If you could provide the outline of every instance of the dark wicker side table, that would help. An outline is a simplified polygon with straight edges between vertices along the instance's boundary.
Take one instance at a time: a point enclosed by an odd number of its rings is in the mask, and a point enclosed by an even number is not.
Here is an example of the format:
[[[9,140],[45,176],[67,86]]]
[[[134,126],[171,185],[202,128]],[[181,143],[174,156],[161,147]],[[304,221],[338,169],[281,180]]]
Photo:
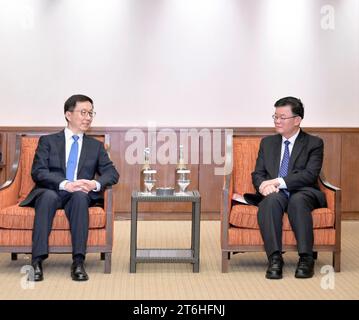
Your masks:
[[[130,273],[136,273],[136,263],[154,262],[191,263],[193,264],[193,272],[199,272],[199,265],[200,259],[199,255],[200,245],[200,228],[201,198],[198,191],[189,191],[184,195],[158,196],[154,194],[152,195],[145,195],[140,192],[134,191],[131,197],[131,228],[130,251]],[[137,249],[137,231],[138,209],[138,202],[192,202],[192,223],[191,248],[187,249]]]

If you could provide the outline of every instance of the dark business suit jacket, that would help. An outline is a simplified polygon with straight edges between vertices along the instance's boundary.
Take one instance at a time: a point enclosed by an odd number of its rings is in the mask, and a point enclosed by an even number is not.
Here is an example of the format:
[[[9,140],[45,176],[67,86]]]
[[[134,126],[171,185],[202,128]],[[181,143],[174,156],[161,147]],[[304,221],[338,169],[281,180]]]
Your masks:
[[[296,192],[305,190],[314,194],[321,208],[326,206],[326,201],[324,193],[320,191],[318,184],[318,178],[322,167],[324,146],[322,139],[318,137],[308,134],[301,130],[295,142],[291,153],[288,171],[288,175],[283,178],[287,186],[288,191],[292,194]],[[257,191],[257,194],[249,197],[250,202],[257,205],[263,197],[259,192],[259,187],[263,181],[276,178],[278,177],[280,162],[282,139],[282,135],[278,134],[277,135],[269,136],[262,139],[254,172],[252,174],[252,182]]]
[[[36,198],[46,190],[50,189],[55,191],[59,191],[59,184],[66,179],[65,138],[64,130],[57,133],[40,137],[38,145],[33,162],[31,176],[36,185],[24,201],[21,202],[20,206],[32,206]],[[103,191],[106,187],[118,183],[119,175],[112,162],[109,158],[102,142],[95,139],[84,134],[80,157],[79,160],[77,174],[77,179],[86,179],[90,180],[94,179],[97,173],[96,179],[101,185],[101,192],[89,192],[90,199],[95,203],[100,202],[103,195]]]

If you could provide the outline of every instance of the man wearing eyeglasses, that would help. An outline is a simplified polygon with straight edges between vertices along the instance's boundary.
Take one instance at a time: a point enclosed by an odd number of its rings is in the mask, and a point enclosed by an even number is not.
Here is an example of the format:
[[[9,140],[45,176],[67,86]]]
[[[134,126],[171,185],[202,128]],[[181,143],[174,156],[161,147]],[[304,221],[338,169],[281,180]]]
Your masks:
[[[73,262],[71,268],[71,276],[74,281],[85,281],[89,279],[85,269],[84,264],[88,234],[89,220],[88,207],[102,200],[102,192],[105,188],[118,182],[119,175],[101,142],[84,134],[89,128],[95,115],[92,98],[82,95],[73,95],[65,101],[64,110],[67,126],[63,131],[53,134],[40,137],[33,163],[31,175],[35,183],[35,187],[21,204],[21,206],[30,206],[35,208],[35,216],[32,240],[32,265],[34,269],[34,281],[43,281],[42,261],[48,257],[48,238],[50,234],[54,217],[57,209],[64,208],[70,226],[72,243],[72,252]],[[97,172],[98,180],[93,180]]]
[[[304,117],[304,109],[301,100],[293,97],[285,97],[275,103],[275,112],[273,118],[277,134],[262,139],[254,172],[252,174],[252,181],[257,191],[258,209],[258,222],[268,258],[268,267],[266,273],[266,279],[282,279],[283,260],[282,255],[282,221],[284,212],[288,212],[288,217],[297,242],[297,247],[299,255],[299,259],[295,273],[295,278],[311,278],[314,274],[313,242],[314,244],[313,225],[311,211],[316,208],[326,206],[325,195],[319,189],[317,182],[323,162],[323,141],[318,137],[310,135],[300,129],[301,122]]]

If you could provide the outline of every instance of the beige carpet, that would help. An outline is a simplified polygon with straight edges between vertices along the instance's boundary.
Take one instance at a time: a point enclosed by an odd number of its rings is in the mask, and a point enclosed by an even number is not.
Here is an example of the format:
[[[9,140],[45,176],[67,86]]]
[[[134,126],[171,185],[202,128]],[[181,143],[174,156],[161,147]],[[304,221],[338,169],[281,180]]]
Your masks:
[[[235,255],[230,262],[230,273],[221,274],[221,255],[219,237],[221,224],[217,221],[201,221],[201,254],[200,273],[196,274],[192,273],[192,264],[137,264],[137,274],[129,274],[129,255],[130,221],[116,221],[111,274],[103,274],[103,262],[99,260],[99,255],[91,254],[87,256],[87,268],[90,278],[89,282],[77,283],[70,279],[70,269],[71,259],[70,255],[52,255],[44,264],[45,281],[37,283],[31,288],[24,280],[25,274],[21,274],[21,268],[29,262],[29,256],[19,255],[18,261],[10,261],[10,254],[0,254],[0,299],[180,299],[322,299],[359,299],[359,222],[343,222],[342,239],[342,271],[331,278],[331,282],[326,281],[328,274],[320,272],[322,267],[331,263],[331,254],[321,253],[316,264],[315,275],[312,279],[301,280],[293,278],[297,259],[296,253],[285,253],[284,279],[277,281],[265,279],[266,258],[264,253],[248,253]],[[190,243],[190,221],[140,221],[138,231],[139,247],[188,247]],[[328,284],[335,285],[333,289],[328,288]]]

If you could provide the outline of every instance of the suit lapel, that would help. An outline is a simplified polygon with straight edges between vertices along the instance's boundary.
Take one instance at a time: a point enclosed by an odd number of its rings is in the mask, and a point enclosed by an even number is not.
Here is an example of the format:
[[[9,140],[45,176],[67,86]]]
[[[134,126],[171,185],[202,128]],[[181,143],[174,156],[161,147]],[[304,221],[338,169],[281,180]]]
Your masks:
[[[288,168],[288,173],[292,171],[293,167],[295,162],[302,150],[305,144],[305,135],[302,130],[301,130],[296,140],[295,141],[291,154],[289,163]]]
[[[83,138],[82,146],[81,151],[81,152],[78,165],[77,175],[79,178],[79,174],[82,167],[84,163],[87,156],[88,146],[88,139],[86,135],[84,133]]]
[[[57,145],[58,147],[60,160],[61,166],[64,172],[65,175],[66,173],[66,161],[65,142],[65,136],[64,131],[62,131],[57,134]]]
[[[281,148],[282,143],[282,139],[281,135],[278,134],[273,145],[272,156],[272,162],[271,160],[272,165],[271,172],[271,176],[276,177],[278,176],[279,168],[280,164]]]

